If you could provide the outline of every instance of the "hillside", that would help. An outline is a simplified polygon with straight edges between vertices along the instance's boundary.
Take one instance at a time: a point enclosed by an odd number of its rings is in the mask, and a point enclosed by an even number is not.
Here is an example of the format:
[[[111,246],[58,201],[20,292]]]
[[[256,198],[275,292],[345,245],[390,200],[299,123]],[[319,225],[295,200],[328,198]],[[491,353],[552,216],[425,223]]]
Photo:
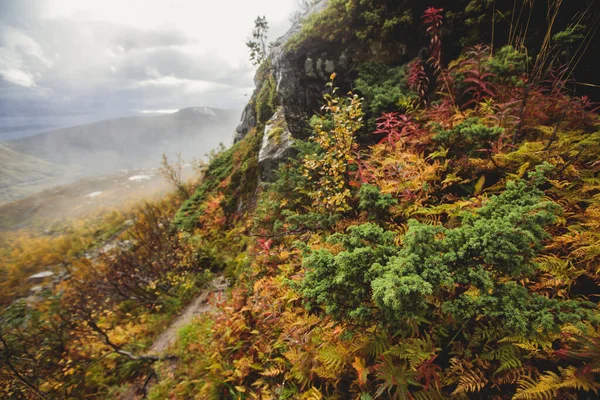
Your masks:
[[[60,182],[62,177],[66,174],[67,170],[63,167],[26,154],[19,153],[9,148],[6,143],[0,142],[0,165],[2,165],[0,172],[0,204],[18,199],[26,196],[44,187],[49,187]]]
[[[195,188],[134,209],[125,228],[121,216],[106,230],[119,233],[107,252],[96,250],[107,234],[84,228],[86,244],[67,232],[65,246],[47,245],[45,237],[7,239],[3,276],[10,278],[24,265],[51,265],[63,278],[47,284],[25,302],[5,289],[0,334],[5,366],[0,368],[0,395],[17,398],[213,399],[218,400],[275,399],[323,400],[354,399],[595,399],[600,391],[600,120],[592,89],[600,83],[591,73],[596,63],[588,52],[598,40],[598,15],[595,1],[531,2],[463,0],[456,1],[332,0],[312,3],[288,33],[261,53],[264,43],[247,43],[257,64],[256,89],[243,113],[233,145],[212,156]],[[165,347],[160,332],[169,335],[198,308],[197,317],[179,329],[177,341]],[[215,275],[228,281],[224,296],[206,287]],[[257,18],[253,39],[264,37],[264,20]],[[36,250],[43,245],[57,249],[49,260]],[[28,344],[44,342],[32,352]]]
[[[171,156],[180,150],[186,158],[196,157],[201,158],[204,154],[217,147],[220,142],[228,142],[239,119],[239,111],[213,109],[206,107],[184,108],[176,113],[166,115],[133,117],[103,121],[91,124],[59,129],[42,134],[6,142],[7,146],[17,151],[57,164],[74,166],[86,174],[97,174],[117,171],[123,169],[131,169],[157,166],[163,153]]]

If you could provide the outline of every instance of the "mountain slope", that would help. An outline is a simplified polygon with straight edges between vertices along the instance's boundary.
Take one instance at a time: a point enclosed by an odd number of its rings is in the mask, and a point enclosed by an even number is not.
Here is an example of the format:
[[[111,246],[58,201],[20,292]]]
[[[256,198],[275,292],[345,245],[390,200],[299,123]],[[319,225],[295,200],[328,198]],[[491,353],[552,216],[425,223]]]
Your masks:
[[[66,173],[66,169],[63,167],[32,156],[20,153],[13,150],[6,146],[6,143],[0,141],[0,164],[2,167],[0,170],[0,204],[17,199],[32,193],[42,187],[46,187],[56,183],[60,177]]]
[[[597,242],[600,235],[600,118],[589,98],[570,91],[570,75],[555,71],[556,62],[575,52],[582,37],[565,22],[582,16],[573,1],[555,19],[545,3],[525,1],[519,15],[511,15],[512,1],[438,0],[428,7],[416,0],[330,0],[323,11],[310,17],[287,43],[278,42],[256,74],[257,88],[245,110],[234,146],[211,158],[201,184],[179,208],[147,205],[132,221],[132,246],[108,254],[103,260],[79,263],[76,278],[57,288],[47,300],[59,305],[17,320],[21,308],[10,308],[6,359],[18,365],[31,385],[20,389],[58,399],[67,387],[72,397],[119,398],[128,382],[139,381],[139,396],[154,399],[499,399],[596,398],[600,387],[600,253]],[[201,316],[179,331],[179,338],[158,363],[143,357],[150,345],[142,333],[151,322],[172,314],[210,270],[222,272],[230,285],[227,299],[214,299],[215,314]],[[20,383],[6,367],[0,379],[11,392]],[[31,357],[27,344],[41,342],[48,343]],[[45,360],[76,360],[72,369]],[[527,32],[527,50],[517,32]],[[491,46],[484,32],[501,41]],[[499,34],[516,31],[516,39]],[[160,380],[145,394],[153,378]]]
[[[137,168],[157,165],[163,152],[169,155],[179,151],[183,152],[184,157],[200,156],[214,148],[221,142],[228,142],[238,119],[237,111],[214,109],[206,107],[185,108],[171,115],[131,117],[104,121],[91,124],[59,129],[47,133],[7,142],[8,146],[14,150],[58,164],[75,165],[86,173],[104,173],[122,169]]]

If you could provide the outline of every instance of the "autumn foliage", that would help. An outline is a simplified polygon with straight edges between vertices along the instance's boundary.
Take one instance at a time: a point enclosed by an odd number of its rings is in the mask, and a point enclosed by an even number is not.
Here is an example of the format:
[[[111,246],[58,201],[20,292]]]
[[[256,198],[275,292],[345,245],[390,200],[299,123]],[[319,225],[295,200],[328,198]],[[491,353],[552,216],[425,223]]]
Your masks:
[[[134,338],[147,337],[155,322],[187,300],[203,280],[205,269],[222,270],[233,284],[226,299],[212,299],[214,313],[200,317],[181,330],[179,341],[171,350],[176,360],[151,365],[160,378],[148,395],[150,399],[404,399],[477,398],[506,399],[595,398],[600,390],[600,289],[600,126],[596,103],[567,89],[571,78],[555,61],[564,59],[564,50],[545,64],[541,78],[533,76],[531,55],[520,43],[493,49],[486,45],[468,46],[452,61],[442,52],[446,19],[443,9],[427,8],[421,20],[429,54],[400,67],[366,62],[355,82],[359,93],[339,94],[331,77],[322,109],[313,116],[311,137],[294,144],[295,155],[280,166],[275,182],[258,182],[257,159],[262,137],[260,129],[252,130],[242,141],[212,159],[204,182],[177,212],[150,205],[137,211],[136,224],[128,230],[132,245],[91,260],[74,261],[73,277],[27,318],[23,302],[2,317],[6,353],[21,376],[5,366],[0,377],[21,397],[76,395],[102,396],[125,381],[150,376],[149,363],[124,359],[116,349],[142,355]],[[367,76],[389,70],[398,81],[393,97],[381,98],[391,81]],[[51,337],[36,355],[26,353],[24,344],[45,336]],[[110,368],[123,372],[120,379],[99,378]]]

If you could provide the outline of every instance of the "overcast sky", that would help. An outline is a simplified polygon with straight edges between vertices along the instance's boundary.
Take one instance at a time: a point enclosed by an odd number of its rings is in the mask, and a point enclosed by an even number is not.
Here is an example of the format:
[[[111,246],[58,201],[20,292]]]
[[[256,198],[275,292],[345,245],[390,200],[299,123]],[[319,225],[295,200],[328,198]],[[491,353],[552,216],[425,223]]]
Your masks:
[[[245,41],[250,37],[256,15],[265,15],[271,26],[271,40],[284,33],[290,24],[289,17],[294,8],[295,0],[0,0],[0,116],[25,116],[82,114],[89,115],[126,115],[146,111],[178,109],[188,106],[210,106],[224,108],[242,108],[252,91],[254,68],[249,62]]]

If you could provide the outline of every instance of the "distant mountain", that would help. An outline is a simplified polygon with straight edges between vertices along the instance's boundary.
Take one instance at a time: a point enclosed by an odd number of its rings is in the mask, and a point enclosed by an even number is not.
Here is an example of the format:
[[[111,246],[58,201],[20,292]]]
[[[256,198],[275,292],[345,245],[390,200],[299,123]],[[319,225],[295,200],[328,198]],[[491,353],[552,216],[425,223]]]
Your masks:
[[[111,172],[122,169],[158,166],[162,154],[172,155],[180,150],[185,158],[201,157],[222,142],[226,144],[230,142],[239,118],[239,111],[216,109],[205,107],[184,108],[175,113],[157,116],[140,116],[108,120],[85,125],[63,128],[37,135],[5,142],[10,149],[56,164],[73,166],[87,174],[95,174]]]
[[[58,183],[60,179],[66,176],[68,172],[65,167],[56,165],[32,156],[19,153],[7,147],[5,142],[0,142],[0,186],[0,204],[21,198],[49,185]]]

